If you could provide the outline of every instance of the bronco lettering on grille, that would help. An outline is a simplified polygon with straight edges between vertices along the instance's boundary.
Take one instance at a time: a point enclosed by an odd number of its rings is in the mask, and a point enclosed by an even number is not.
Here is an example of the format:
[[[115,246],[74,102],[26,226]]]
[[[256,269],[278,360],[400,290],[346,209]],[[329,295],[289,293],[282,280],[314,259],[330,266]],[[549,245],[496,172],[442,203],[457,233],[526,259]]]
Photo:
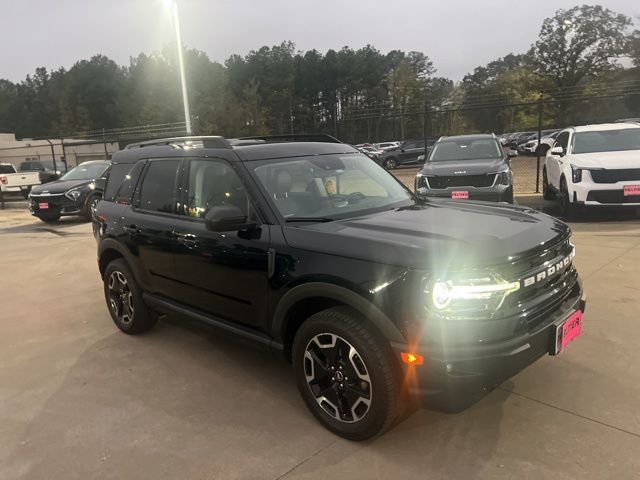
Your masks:
[[[555,275],[559,274],[567,268],[571,263],[571,256],[567,256],[561,260],[551,265],[546,267],[542,270],[533,275],[527,277],[521,281],[521,287],[528,287],[535,284],[543,281]]]

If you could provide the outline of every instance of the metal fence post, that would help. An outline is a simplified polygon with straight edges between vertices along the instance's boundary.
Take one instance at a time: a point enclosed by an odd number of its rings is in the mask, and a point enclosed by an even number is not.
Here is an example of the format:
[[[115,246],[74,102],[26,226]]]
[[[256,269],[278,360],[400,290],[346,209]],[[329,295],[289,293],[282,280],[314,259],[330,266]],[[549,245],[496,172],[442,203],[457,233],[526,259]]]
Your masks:
[[[536,181],[536,193],[540,193],[540,162],[541,144],[542,134],[541,136],[542,126],[543,100],[541,95],[538,101],[538,135],[537,158]]]

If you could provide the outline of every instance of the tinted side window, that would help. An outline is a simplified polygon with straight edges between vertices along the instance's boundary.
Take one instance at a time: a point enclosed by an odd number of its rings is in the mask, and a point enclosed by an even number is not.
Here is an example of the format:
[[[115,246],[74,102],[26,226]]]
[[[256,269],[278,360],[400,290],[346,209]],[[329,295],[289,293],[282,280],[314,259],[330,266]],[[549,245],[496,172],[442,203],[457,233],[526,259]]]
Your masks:
[[[223,161],[217,160],[190,160],[189,165],[188,185],[184,205],[184,214],[193,217],[203,218],[211,207],[230,205],[238,207],[248,216],[249,210],[249,200],[248,195],[239,177],[230,165]]]
[[[139,208],[144,210],[167,213],[174,213],[176,182],[180,160],[151,161],[144,176],[140,192]]]
[[[126,176],[132,168],[133,164],[114,164],[109,172],[106,183],[104,195],[104,199],[108,201],[115,201],[115,195]]]
[[[555,142],[554,146],[560,146],[567,150],[569,138],[569,132],[562,132],[557,138]]]
[[[131,168],[131,165],[128,165],[129,171],[124,175],[124,179],[120,183],[115,192],[113,200],[118,203],[130,204],[130,202],[136,186],[138,182],[138,179],[145,165],[145,161],[140,161]]]

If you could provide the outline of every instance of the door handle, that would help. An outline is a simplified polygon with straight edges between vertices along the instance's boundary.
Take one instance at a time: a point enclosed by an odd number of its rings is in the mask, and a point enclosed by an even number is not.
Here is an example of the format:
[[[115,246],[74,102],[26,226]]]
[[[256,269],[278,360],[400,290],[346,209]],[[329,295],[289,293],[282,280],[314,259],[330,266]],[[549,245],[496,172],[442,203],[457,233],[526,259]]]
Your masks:
[[[141,233],[141,229],[140,229],[134,224],[130,225],[127,225],[123,226],[123,230],[128,233],[131,234],[139,234]]]
[[[177,242],[189,248],[195,248],[198,244],[197,237],[194,235],[181,232],[175,232],[174,230],[173,234],[176,238]]]

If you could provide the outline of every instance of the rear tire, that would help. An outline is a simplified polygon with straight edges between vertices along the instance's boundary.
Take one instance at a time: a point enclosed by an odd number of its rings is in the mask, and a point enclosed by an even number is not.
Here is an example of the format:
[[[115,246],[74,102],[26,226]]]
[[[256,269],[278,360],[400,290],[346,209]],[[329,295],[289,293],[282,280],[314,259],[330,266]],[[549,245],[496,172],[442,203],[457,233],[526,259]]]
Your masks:
[[[156,323],[158,319],[157,313],[148,308],[143,299],[142,292],[126,262],[122,259],[116,259],[109,263],[104,273],[104,293],[108,308],[113,321],[120,330],[128,334],[139,334],[152,328]]]
[[[316,313],[304,322],[294,338],[292,356],[297,385],[303,399],[310,411],[323,426],[340,436],[352,440],[364,440],[380,435],[390,428],[403,410],[404,400],[401,394],[399,366],[395,364],[390,346],[381,336],[346,307],[336,307]]]

